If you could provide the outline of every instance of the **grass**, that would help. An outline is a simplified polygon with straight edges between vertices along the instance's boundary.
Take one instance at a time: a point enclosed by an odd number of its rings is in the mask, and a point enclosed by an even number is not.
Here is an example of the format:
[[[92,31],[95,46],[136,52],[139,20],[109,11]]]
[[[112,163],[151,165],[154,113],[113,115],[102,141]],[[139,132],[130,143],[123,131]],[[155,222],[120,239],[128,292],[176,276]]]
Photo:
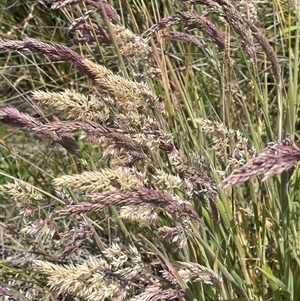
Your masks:
[[[236,1],[235,6],[228,0],[170,2],[166,1],[114,1],[113,8],[104,1],[93,14],[83,18],[95,3],[86,1],[55,9],[49,4],[18,1],[12,6],[5,2],[1,14],[0,67],[2,79],[0,95],[0,153],[0,198],[1,259],[0,290],[3,296],[17,300],[227,300],[300,300],[299,237],[299,170],[296,163],[300,161],[299,140],[299,33],[300,9],[290,1]]]

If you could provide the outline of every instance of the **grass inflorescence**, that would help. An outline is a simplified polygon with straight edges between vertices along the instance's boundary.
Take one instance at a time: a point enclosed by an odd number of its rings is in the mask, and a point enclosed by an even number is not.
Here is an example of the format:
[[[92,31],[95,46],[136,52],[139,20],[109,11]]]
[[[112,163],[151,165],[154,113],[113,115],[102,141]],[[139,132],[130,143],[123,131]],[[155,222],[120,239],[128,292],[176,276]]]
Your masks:
[[[145,301],[168,300],[275,300],[300,300],[299,175],[299,70],[300,5],[296,1],[214,0],[152,1],[112,1],[74,0],[24,3],[18,0],[12,6],[5,4],[0,16],[2,23],[0,45],[1,90],[0,121],[1,126],[0,147],[0,195],[1,263],[0,294],[7,300],[137,300]]]

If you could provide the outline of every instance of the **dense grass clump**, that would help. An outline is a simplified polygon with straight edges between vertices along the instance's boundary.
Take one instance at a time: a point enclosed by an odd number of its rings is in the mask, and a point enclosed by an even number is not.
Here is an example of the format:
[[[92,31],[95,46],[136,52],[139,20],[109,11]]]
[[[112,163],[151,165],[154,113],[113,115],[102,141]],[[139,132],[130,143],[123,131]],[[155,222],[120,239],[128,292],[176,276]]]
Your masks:
[[[0,193],[1,265],[0,292],[4,300],[130,300],[140,301],[173,300],[275,300],[300,300],[299,179],[298,163],[300,159],[299,134],[299,57],[300,5],[294,1],[194,0],[174,1],[108,1],[78,0],[41,2],[16,0],[13,6],[6,1],[1,12],[0,66],[1,70],[0,111]]]

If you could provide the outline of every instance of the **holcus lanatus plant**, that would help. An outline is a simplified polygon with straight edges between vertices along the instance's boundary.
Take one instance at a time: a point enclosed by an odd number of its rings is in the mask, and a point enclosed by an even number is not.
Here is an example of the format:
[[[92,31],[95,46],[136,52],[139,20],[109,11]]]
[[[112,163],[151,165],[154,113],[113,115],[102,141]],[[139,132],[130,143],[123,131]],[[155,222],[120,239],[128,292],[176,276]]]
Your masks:
[[[236,0],[169,1],[109,1],[77,0],[22,3],[18,0],[17,5],[28,14],[19,26],[8,26],[19,22],[16,7],[6,6],[2,14],[4,34],[0,40],[2,85],[0,114],[1,134],[0,190],[1,260],[0,291],[5,300],[127,300],[145,301],[168,300],[299,300],[299,181],[300,150],[298,146],[299,104],[298,87],[300,6],[290,0],[286,3]]]

